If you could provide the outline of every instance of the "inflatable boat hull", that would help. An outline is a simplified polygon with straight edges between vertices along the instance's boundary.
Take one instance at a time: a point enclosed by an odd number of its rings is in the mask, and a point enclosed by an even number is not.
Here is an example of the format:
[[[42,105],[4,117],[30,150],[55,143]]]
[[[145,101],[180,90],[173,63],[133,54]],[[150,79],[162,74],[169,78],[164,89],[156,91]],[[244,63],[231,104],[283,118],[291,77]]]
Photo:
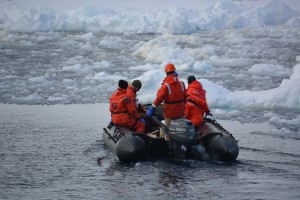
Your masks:
[[[133,161],[142,160],[146,158],[145,149],[146,149],[146,145],[144,140],[143,140],[134,133],[125,128],[114,126],[109,127],[105,128],[104,127],[103,135],[102,135],[105,145],[118,157],[120,161]]]
[[[147,136],[147,135],[135,133],[126,128],[113,125],[109,125],[108,127],[103,129],[102,137],[105,144],[114,155],[121,161],[128,162],[161,158],[190,159],[196,159],[200,160],[208,157],[209,159],[219,161],[233,161],[238,157],[239,149],[237,142],[233,136],[215,121],[208,120],[206,119],[203,124],[196,128],[194,134],[190,133],[188,135],[188,140],[184,140],[181,136],[176,138],[173,131],[170,135],[170,141],[167,141],[163,138],[152,138]],[[170,131],[175,130],[182,130],[195,129],[187,126],[183,129],[182,123],[179,127],[170,127]],[[174,120],[174,124],[180,124],[179,121],[191,124],[188,120],[179,119],[181,120]],[[194,140],[190,138],[193,134],[195,136]],[[183,135],[186,131],[182,131]],[[199,146],[203,146],[200,149]]]
[[[239,149],[237,141],[232,135],[219,124],[215,121],[210,120],[206,119],[204,123],[203,123],[198,127],[196,129],[196,133],[198,134],[200,143],[205,147],[206,151],[213,160],[224,161],[229,161],[236,160],[236,157],[237,159],[239,153]]]

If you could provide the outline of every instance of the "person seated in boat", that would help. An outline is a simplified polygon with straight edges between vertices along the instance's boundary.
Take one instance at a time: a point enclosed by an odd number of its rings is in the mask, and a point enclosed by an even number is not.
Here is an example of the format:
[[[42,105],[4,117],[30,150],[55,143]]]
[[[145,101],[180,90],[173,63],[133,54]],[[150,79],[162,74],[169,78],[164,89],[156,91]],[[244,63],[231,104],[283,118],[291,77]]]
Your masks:
[[[152,134],[152,123],[150,119],[146,116],[146,111],[143,105],[138,103],[137,92],[141,89],[142,85],[141,81],[139,80],[133,80],[131,84],[131,82],[128,82],[128,84],[127,93],[136,104],[136,106],[137,110],[140,115],[141,119],[142,118],[145,125],[145,133],[150,137],[156,137],[156,135],[154,134]]]
[[[205,117],[210,118],[208,117],[213,117],[208,107],[206,99],[206,92],[203,88],[201,83],[200,82],[196,80],[195,76],[190,76],[187,78],[188,84],[188,88],[186,92],[187,93],[187,97],[185,111],[185,118],[191,121],[194,126],[199,126],[203,121],[203,117],[206,113]]]
[[[144,133],[145,131],[145,123],[144,119],[140,117],[140,115],[137,110],[135,102],[130,93],[130,91],[128,95],[128,82],[124,80],[120,80],[118,84],[118,89],[111,95],[110,100],[110,109],[112,120],[112,121],[115,125],[122,126],[126,127],[137,133]]]
[[[146,111],[142,105],[137,103],[138,99],[137,96],[137,92],[141,89],[142,85],[141,81],[139,80],[133,80],[131,84],[131,82],[128,82],[127,94],[133,99],[136,104],[137,109],[139,113],[146,113]]]
[[[186,92],[185,85],[182,81],[179,80],[178,75],[176,72],[176,68],[173,64],[169,63],[170,64],[166,64],[165,69],[166,76],[159,90],[158,90],[156,98],[153,103],[149,108],[146,113],[146,115],[150,118],[154,113],[156,108],[162,103],[163,103],[163,113],[165,121],[165,126],[169,127],[172,119],[184,118]],[[169,138],[164,136],[166,135],[165,134],[161,129],[160,135],[161,137],[165,137],[167,139]]]

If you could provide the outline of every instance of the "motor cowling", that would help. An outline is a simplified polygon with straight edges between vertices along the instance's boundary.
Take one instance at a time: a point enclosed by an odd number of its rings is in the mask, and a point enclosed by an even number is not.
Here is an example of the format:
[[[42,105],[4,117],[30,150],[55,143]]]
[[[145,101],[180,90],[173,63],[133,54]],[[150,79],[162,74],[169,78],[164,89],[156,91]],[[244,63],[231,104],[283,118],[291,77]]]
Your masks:
[[[192,149],[192,147],[195,143],[195,129],[191,122],[192,121],[190,121],[186,119],[178,119],[176,120],[172,120],[169,128],[170,146],[170,152],[172,157],[179,159],[187,159],[189,158],[191,154],[190,153]]]
[[[193,125],[190,120],[184,119],[178,119],[176,120],[172,120],[170,124],[169,131],[171,139],[178,142],[189,143],[194,143],[195,141],[195,129]]]

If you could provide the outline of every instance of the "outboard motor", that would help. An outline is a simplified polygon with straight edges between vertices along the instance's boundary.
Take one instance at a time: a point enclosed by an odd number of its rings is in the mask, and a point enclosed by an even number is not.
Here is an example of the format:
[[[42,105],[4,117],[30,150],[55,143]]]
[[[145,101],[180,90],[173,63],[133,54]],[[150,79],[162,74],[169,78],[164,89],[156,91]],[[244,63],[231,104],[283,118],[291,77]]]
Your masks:
[[[190,120],[184,119],[178,119],[176,120],[172,120],[169,128],[170,146],[170,152],[172,157],[180,159],[187,159],[189,158],[192,147],[195,143],[195,129],[193,125]]]

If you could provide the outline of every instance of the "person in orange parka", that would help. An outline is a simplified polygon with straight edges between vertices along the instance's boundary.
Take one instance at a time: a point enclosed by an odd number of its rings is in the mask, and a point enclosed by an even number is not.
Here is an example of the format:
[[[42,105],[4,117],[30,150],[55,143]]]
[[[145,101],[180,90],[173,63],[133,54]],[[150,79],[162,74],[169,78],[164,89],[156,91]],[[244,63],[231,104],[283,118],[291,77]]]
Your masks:
[[[186,91],[184,83],[178,79],[178,74],[176,73],[176,69],[174,65],[170,63],[165,66],[166,77],[163,81],[161,88],[157,91],[157,96],[152,105],[151,105],[146,113],[147,116],[150,117],[152,116],[154,112],[156,107],[158,107],[162,102],[163,104],[163,112],[165,120],[165,124],[168,128],[172,119],[180,118],[184,118],[185,106]],[[163,137],[164,136],[163,132],[161,132],[161,136]]]
[[[137,92],[141,89],[142,85],[141,81],[139,80],[133,80],[132,83],[128,82],[127,94],[131,97],[136,104],[137,110],[140,113],[146,113],[146,111],[142,105],[137,103],[138,99],[137,96]]]
[[[134,100],[135,103],[137,100],[137,95],[136,93],[141,89],[142,85],[141,81],[137,80],[134,80],[132,83],[128,82],[127,94]]]
[[[187,80],[188,80],[187,98],[185,112],[185,118],[191,121],[195,127],[200,125],[203,121],[204,112],[205,114],[206,112],[206,116],[212,116],[212,115],[209,110],[206,100],[206,92],[203,88],[201,83],[200,82],[196,80],[195,76],[189,76]]]
[[[141,118],[139,113],[137,112],[136,105],[133,98],[129,95],[128,94],[127,90],[128,86],[127,82],[123,80],[120,80],[118,85],[118,89],[111,95],[110,100],[110,109],[112,120],[112,121],[115,125],[127,127],[135,132],[140,133],[144,133],[145,131],[145,121]]]

